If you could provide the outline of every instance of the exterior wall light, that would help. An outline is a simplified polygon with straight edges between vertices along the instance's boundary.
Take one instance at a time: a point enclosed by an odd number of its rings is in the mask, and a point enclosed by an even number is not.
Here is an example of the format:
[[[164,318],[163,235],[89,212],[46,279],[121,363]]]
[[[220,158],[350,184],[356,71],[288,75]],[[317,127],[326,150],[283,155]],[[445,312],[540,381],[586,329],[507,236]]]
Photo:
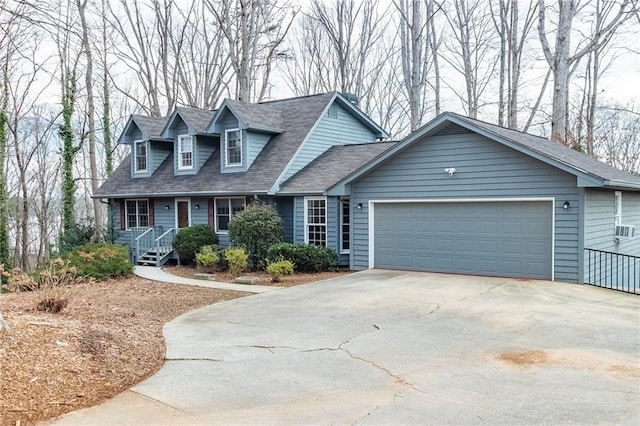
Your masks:
[[[565,201],[562,206],[563,208],[563,209],[567,210],[570,206],[570,202],[569,201]]]
[[[200,208],[199,204],[196,204],[195,207],[196,210],[200,209]]]
[[[165,205],[164,208],[165,210],[169,210],[170,208],[170,206],[169,205]]]
[[[456,169],[451,167],[452,168],[445,168],[444,171],[450,175],[448,176],[453,176],[456,171]]]
[[[363,206],[363,204],[362,203],[358,203],[356,207],[358,210],[362,210]]]

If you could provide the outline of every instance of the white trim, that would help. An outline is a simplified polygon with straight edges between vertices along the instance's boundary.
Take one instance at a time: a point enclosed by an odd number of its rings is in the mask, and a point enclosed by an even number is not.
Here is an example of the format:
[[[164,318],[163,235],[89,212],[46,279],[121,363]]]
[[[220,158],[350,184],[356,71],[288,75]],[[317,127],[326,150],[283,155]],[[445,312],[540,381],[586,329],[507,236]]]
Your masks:
[[[325,229],[325,246],[328,247],[328,204],[326,196],[311,196],[307,197],[304,197],[304,243],[309,245],[308,230],[309,225],[308,220],[308,201],[324,201],[325,215],[325,221],[324,225]]]
[[[343,228],[344,224],[343,220],[344,218],[344,214],[343,210],[345,205],[349,206],[349,247],[351,247],[352,241],[351,237],[353,228],[352,223],[352,211],[349,197],[344,199],[337,199],[337,201],[339,206],[338,210],[339,218],[339,227],[338,231],[339,237],[338,236],[339,252],[341,254],[350,254],[352,250],[348,249],[348,250],[343,249]]]
[[[410,203],[464,203],[497,202],[551,202],[551,216],[552,221],[551,228],[551,281],[555,281],[555,238],[556,228],[555,224],[556,210],[556,201],[554,197],[525,197],[521,198],[476,198],[454,199],[397,199],[369,200],[368,205],[368,216],[369,248],[368,259],[369,269],[375,268],[374,255],[374,236],[375,228],[374,224],[375,218],[375,204]]]
[[[149,170],[149,145],[148,141],[142,140],[135,140],[133,143],[133,159],[134,173],[136,174],[143,173],[147,173]],[[142,143],[145,145],[145,159],[146,169],[138,169],[137,154],[137,144]]]
[[[243,137],[242,130],[238,128],[232,129],[226,129],[224,137],[224,161],[225,167],[238,167],[243,165],[243,154],[244,142]],[[228,132],[238,132],[240,141],[240,163],[229,163],[228,154]]]
[[[614,194],[614,227],[623,223],[622,218],[623,195],[622,191],[615,191]],[[615,214],[617,210],[618,214]]]
[[[125,213],[124,218],[125,224],[125,230],[130,230],[128,222],[128,216],[129,216],[127,204],[128,202],[132,201],[136,202],[136,224],[133,228],[151,228],[150,222],[151,208],[153,208],[152,204],[148,198],[124,198],[124,207]],[[148,224],[144,227],[139,225],[139,219],[138,202],[141,201],[146,201],[147,205],[147,220]]]
[[[188,210],[187,208],[188,215],[188,219],[187,226],[191,226],[192,221],[191,220],[191,198],[176,198],[174,201],[174,206],[175,214],[174,212],[175,222],[175,228],[177,229],[179,228],[178,215],[178,203],[181,202],[185,202],[185,200],[188,204]]]
[[[193,170],[195,161],[195,148],[194,137],[185,133],[184,135],[177,135],[177,149],[178,153],[177,170]],[[182,143],[181,145],[182,140],[189,138],[191,142],[191,166],[182,166],[182,154],[187,152],[182,152]]]
[[[246,209],[246,196],[228,196],[226,197],[214,197],[213,207],[214,213],[213,211],[214,231],[217,234],[228,234],[228,230],[218,230],[218,223],[217,216],[218,218],[217,207],[217,200],[227,200],[229,209],[229,220],[231,220],[233,216],[231,201],[233,199],[243,199],[243,210]]]

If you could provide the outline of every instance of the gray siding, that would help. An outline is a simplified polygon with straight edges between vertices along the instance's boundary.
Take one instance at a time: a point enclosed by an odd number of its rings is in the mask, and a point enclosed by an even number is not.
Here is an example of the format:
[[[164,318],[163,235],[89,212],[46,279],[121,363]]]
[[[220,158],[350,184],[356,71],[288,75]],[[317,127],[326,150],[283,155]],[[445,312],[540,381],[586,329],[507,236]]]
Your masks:
[[[259,154],[269,141],[271,139],[271,135],[262,133],[248,131],[245,133],[246,137],[245,145],[246,149],[246,157],[244,157],[244,161],[247,169],[250,167]]]
[[[168,130],[167,134],[168,138],[172,139],[176,139],[178,135],[185,135],[189,133],[188,128],[186,124],[179,115],[176,115],[172,125]]]
[[[198,153],[197,160],[197,169],[200,170],[205,163],[215,152],[219,147],[220,139],[216,137],[199,135],[197,138]]]
[[[138,127],[134,124],[133,124],[130,129],[129,133],[124,137],[124,141],[126,144],[133,145],[133,142],[137,140],[142,140],[142,133]]]
[[[640,256],[640,236],[634,239],[622,241],[618,243],[614,242],[615,231],[614,222],[614,191],[598,190],[587,190],[585,196],[585,248],[589,248],[631,255]],[[622,192],[622,224],[636,225],[636,232],[640,232],[640,193]]]
[[[556,201],[555,216],[555,280],[574,282],[578,281],[578,221],[579,195],[575,177],[476,134],[454,134],[442,136],[435,136],[418,142],[361,178],[352,185],[351,205],[363,204],[363,210],[354,209],[352,227],[353,238],[351,268],[364,269],[368,267],[368,201],[379,199],[442,199],[554,197]],[[449,176],[443,169],[454,166],[457,170],[454,176]],[[564,201],[571,202],[571,208],[565,211],[561,208]]]
[[[339,254],[340,253],[338,236],[339,222],[339,211],[338,207],[339,199],[336,197],[327,197],[327,247],[331,248]],[[294,231],[293,242],[298,243],[305,243],[305,230],[304,223],[305,219],[304,208],[305,204],[304,197],[295,197],[294,204]]]
[[[585,190],[585,217],[584,244],[585,248],[635,256],[640,256],[640,235],[633,239],[614,242],[615,230],[614,219],[615,205],[615,190]],[[608,286],[613,284],[640,288],[640,261],[599,253],[592,252],[591,257],[587,256],[584,263],[585,280],[590,279],[590,283]],[[637,236],[640,231],[640,193],[622,191],[622,224],[635,225]]]
[[[148,171],[141,173],[135,173],[135,165],[134,147],[132,144],[132,155],[130,156],[131,166],[131,172],[133,177],[147,177],[151,176],[172,152],[172,148],[171,144],[163,142],[152,141],[148,143]]]
[[[332,146],[337,145],[355,144],[371,142],[375,141],[376,136],[371,130],[359,121],[340,105],[336,103],[337,111],[337,118],[330,117],[325,114],[321,117],[316,127],[310,134],[291,163],[282,180],[284,181],[300,170]]]
[[[284,241],[289,242],[294,242],[294,197],[276,197],[275,200],[277,210],[283,220],[284,224]]]

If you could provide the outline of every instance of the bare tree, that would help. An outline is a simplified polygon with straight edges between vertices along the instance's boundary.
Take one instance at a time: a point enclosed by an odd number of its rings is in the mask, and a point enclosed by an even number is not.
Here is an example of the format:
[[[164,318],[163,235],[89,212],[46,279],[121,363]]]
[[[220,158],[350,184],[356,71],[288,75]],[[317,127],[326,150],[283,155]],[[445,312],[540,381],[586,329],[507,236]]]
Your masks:
[[[522,71],[522,61],[526,42],[528,39],[535,20],[537,5],[533,0],[529,0],[521,27],[520,23],[520,6],[522,2],[518,0],[498,0],[497,5],[498,13],[494,9],[494,3],[490,3],[494,25],[500,37],[499,72],[498,111],[498,123],[514,129],[518,128],[519,97]]]
[[[594,155],[613,166],[640,176],[640,112],[635,111],[633,106],[614,105],[610,107],[603,107],[596,110],[594,130]]]
[[[551,122],[551,137],[554,141],[568,145],[570,141],[568,121],[569,83],[573,73],[582,58],[606,44],[624,22],[633,16],[635,6],[633,0],[612,1],[612,9],[607,20],[602,20],[598,26],[598,31],[592,34],[587,35],[578,48],[572,53],[571,48],[571,40],[573,21],[580,10],[580,5],[574,0],[559,0],[557,22],[555,29],[555,47],[553,51],[547,38],[547,20],[546,15],[547,7],[544,0],[538,0],[538,31],[544,55],[553,74],[554,81]]]
[[[464,77],[465,89],[464,95],[458,91],[455,84],[449,84],[450,88],[459,96],[468,115],[473,118],[477,117],[486,90],[493,80],[497,64],[497,59],[494,55],[495,49],[495,39],[491,26],[491,17],[485,2],[481,0],[452,0],[453,10],[448,10],[445,15],[452,30],[455,45],[449,45],[449,54],[445,56],[448,63]]]
[[[439,65],[432,60],[437,54],[437,36],[428,34],[435,29],[435,25],[431,21],[435,19],[435,15],[440,8],[434,6],[434,0],[398,0],[394,2],[399,15],[399,41],[401,48],[401,59],[402,79],[405,90],[408,107],[411,131],[417,129],[421,124],[427,109],[426,95],[430,86],[428,78],[433,65]],[[439,109],[439,69],[435,71],[437,77],[436,82],[436,89],[437,109]],[[426,3],[426,14],[423,10],[423,3]]]
[[[243,101],[260,101],[266,96],[274,63],[281,53],[279,49],[295,17],[295,12],[286,0],[279,3],[268,0],[205,0],[208,9],[215,18],[224,35],[228,45],[228,56],[234,72],[236,84],[236,99]]]
[[[86,137],[88,142],[89,156],[89,167],[91,187],[91,193],[95,193],[98,189],[100,184],[100,176],[98,168],[96,141],[95,102],[93,86],[94,79],[93,64],[94,66],[93,54],[86,14],[87,4],[87,0],[76,0],[76,4],[80,20],[82,35],[82,49],[86,59],[85,79],[86,101],[86,115],[88,127],[86,131]],[[102,233],[104,226],[104,216],[103,212],[104,208],[99,199],[93,198],[93,213],[96,229]]]

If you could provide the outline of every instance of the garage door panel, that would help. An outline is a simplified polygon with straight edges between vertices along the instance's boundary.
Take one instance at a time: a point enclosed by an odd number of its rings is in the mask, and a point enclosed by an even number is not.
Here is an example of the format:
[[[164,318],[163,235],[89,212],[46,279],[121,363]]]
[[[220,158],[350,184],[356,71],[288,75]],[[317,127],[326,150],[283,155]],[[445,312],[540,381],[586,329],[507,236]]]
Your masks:
[[[550,202],[533,201],[529,202],[481,202],[447,203],[374,203],[374,267],[519,277],[551,278],[552,258],[551,250],[552,232],[552,215]]]

